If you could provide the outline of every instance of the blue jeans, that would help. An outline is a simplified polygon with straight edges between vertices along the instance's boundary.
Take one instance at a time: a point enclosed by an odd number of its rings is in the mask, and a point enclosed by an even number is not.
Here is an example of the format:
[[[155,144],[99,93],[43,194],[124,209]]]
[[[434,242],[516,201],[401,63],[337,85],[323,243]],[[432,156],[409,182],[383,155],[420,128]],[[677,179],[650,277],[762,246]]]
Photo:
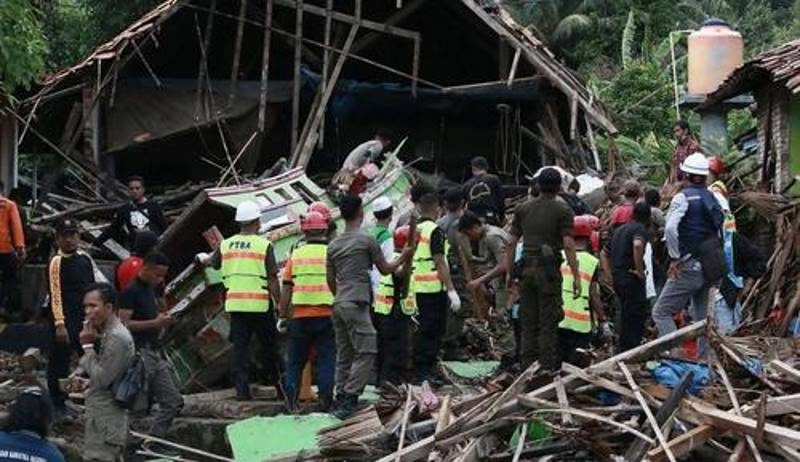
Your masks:
[[[706,319],[708,300],[709,286],[705,281],[700,263],[695,260],[690,260],[684,264],[677,278],[667,280],[653,309],[652,317],[660,337],[678,330],[672,317],[685,308],[690,301],[689,312],[693,323]],[[705,356],[707,341],[704,336],[698,338],[698,353],[701,358]]]
[[[288,325],[289,340],[288,345],[288,363],[285,378],[285,389],[287,396],[293,404],[297,401],[303,368],[307,361],[311,347],[315,347],[316,355],[314,367],[321,402],[330,401],[333,395],[336,354],[336,348],[332,321],[330,317],[311,317],[291,320]]]
[[[719,296],[715,304],[715,315],[717,327],[720,334],[727,335],[734,331],[740,324],[742,320],[742,308],[741,303],[737,300],[735,305],[732,310],[724,298],[720,297]]]

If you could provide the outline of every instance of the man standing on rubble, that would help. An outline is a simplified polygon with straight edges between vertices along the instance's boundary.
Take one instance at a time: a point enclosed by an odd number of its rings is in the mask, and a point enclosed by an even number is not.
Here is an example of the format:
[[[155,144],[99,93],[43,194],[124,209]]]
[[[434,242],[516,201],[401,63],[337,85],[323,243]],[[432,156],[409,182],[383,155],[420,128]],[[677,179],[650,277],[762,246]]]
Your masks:
[[[708,159],[702,154],[696,153],[687,157],[680,167],[687,180],[681,191],[673,197],[666,220],[665,236],[668,253],[672,261],[669,268],[667,281],[654,307],[652,316],[661,337],[677,329],[673,317],[691,301],[689,313],[694,323],[706,319],[707,304],[710,287],[718,284],[724,272],[724,260],[720,238],[723,216],[719,203],[705,185],[709,172]],[[698,352],[702,358],[705,352],[705,339],[701,338],[698,344]]]
[[[352,173],[363,167],[370,162],[375,162],[379,158],[386,148],[390,147],[391,141],[391,137],[385,130],[378,130],[373,139],[365,142],[353,149],[348,155],[343,163],[342,170]]]
[[[361,199],[357,196],[346,195],[341,198],[340,211],[345,223],[345,230],[328,245],[326,265],[326,277],[328,285],[335,295],[333,305],[333,324],[336,338],[337,360],[336,368],[337,408],[333,415],[343,420],[357,411],[359,397],[373,372],[377,351],[377,335],[370,316],[373,297],[369,271],[374,266],[383,274],[391,274],[410,257],[414,247],[407,246],[398,258],[390,262],[386,261],[375,239],[362,231],[364,212]]]
[[[651,240],[650,230],[651,206],[645,202],[639,202],[634,205],[633,220],[617,229],[608,245],[603,251],[604,267],[609,268],[614,290],[619,298],[621,307],[621,325],[619,329],[619,342],[618,351],[623,352],[639,346],[644,336],[648,307],[646,288],[645,251],[647,245]]]
[[[116,294],[108,283],[89,285],[83,298],[86,315],[86,321],[80,333],[80,343],[84,352],[79,364],[87,374],[89,379],[85,403],[85,411],[83,460],[115,462],[122,459],[128,435],[128,411],[122,408],[115,400],[112,386],[123,376],[130,366],[134,358],[135,348],[131,334],[120,321],[116,314]]]
[[[504,257],[510,237],[506,231],[496,226],[481,223],[479,217],[472,212],[466,211],[459,222],[459,232],[465,235],[470,242],[477,245],[478,251],[477,255],[472,257],[484,270],[484,275],[469,282],[467,287],[473,292],[484,289],[485,284],[490,284],[494,297],[493,305],[495,317],[503,317],[508,306],[508,294],[506,284],[497,284],[496,278],[505,273],[494,275],[489,272],[504,262]]]
[[[446,329],[448,303],[452,311],[457,312],[462,308],[460,298],[453,285],[445,256],[446,239],[445,232],[435,223],[438,213],[438,199],[435,192],[420,185],[414,187],[427,189],[416,196],[420,198],[415,205],[420,218],[418,229],[420,236],[418,245],[413,258],[411,283],[415,294],[418,310],[419,330],[415,339],[414,352],[414,360],[416,372],[416,382],[420,383],[427,380],[432,380],[442,339]]]
[[[464,359],[464,354],[460,347],[459,342],[463,333],[465,319],[472,315],[473,301],[472,295],[467,289],[468,279],[472,277],[472,269],[470,264],[472,252],[471,246],[465,236],[458,232],[458,224],[464,210],[464,198],[463,191],[460,185],[447,190],[444,197],[444,203],[446,214],[438,219],[436,223],[445,233],[448,245],[446,255],[452,282],[461,299],[462,306],[458,312],[448,311],[445,334],[442,340],[444,351],[443,356],[445,360],[459,360]]]
[[[166,312],[164,303],[157,295],[157,290],[165,280],[170,264],[169,260],[163,253],[151,252],[144,259],[143,264],[137,276],[121,294],[119,306],[119,318],[132,333],[137,350],[141,356],[145,367],[149,397],[158,405],[149,435],[164,438],[173,420],[180,412],[183,406],[183,400],[177,385],[173,368],[166,360],[159,339],[162,330],[174,324],[175,319]]]
[[[4,196],[4,184],[0,181],[0,305],[0,309],[6,313],[16,315],[19,310],[19,267],[26,257],[25,239],[22,221],[17,204],[12,200]]]
[[[144,179],[139,176],[132,176],[127,179],[128,192],[131,200],[118,209],[110,226],[92,243],[96,246],[101,246],[110,236],[122,240],[121,244],[127,247],[133,244],[136,233],[145,230],[149,230],[160,236],[166,230],[167,226],[161,207],[157,202],[148,200],[145,194]]]
[[[692,133],[689,124],[684,120],[677,120],[673,125],[672,130],[673,136],[676,141],[676,145],[673,151],[671,162],[669,178],[669,183],[675,183],[685,178],[681,166],[687,157],[695,153],[700,153],[703,151],[700,144]]]
[[[525,266],[520,286],[520,320],[522,333],[521,366],[527,369],[536,359],[544,370],[554,372],[560,369],[560,361],[557,349],[557,328],[564,316],[563,312],[561,264],[563,248],[573,279],[572,296],[577,299],[582,292],[579,267],[572,234],[574,215],[567,203],[557,196],[561,188],[561,175],[554,168],[544,168],[538,176],[539,196],[516,207],[511,228],[512,238],[507,248],[505,268],[513,268],[515,252],[519,238],[523,239]]]
[[[478,156],[471,160],[472,177],[466,181],[463,187],[463,191],[467,201],[467,208],[489,223],[498,226],[505,222],[505,199],[501,182],[497,176],[488,172],[489,166],[486,157]]]
[[[279,308],[279,314],[282,319],[290,319],[288,326],[289,337],[287,371],[285,379],[285,389],[289,410],[293,412],[297,409],[303,370],[312,348],[316,351],[314,366],[316,374],[321,409],[326,412],[332,407],[335,371],[336,350],[332,320],[333,294],[327,284],[326,273],[328,219],[319,212],[308,211],[301,221],[301,228],[305,236],[305,244],[293,249],[284,267],[282,292]]]
[[[239,233],[224,240],[212,255],[200,254],[196,257],[199,263],[221,269],[223,284],[226,290],[225,309],[230,316],[230,339],[233,345],[232,372],[238,400],[243,401],[252,399],[249,383],[250,341],[254,333],[266,355],[264,363],[269,384],[279,385],[282,362],[278,355],[275,341],[277,337],[276,320],[272,309],[275,299],[280,296],[280,287],[278,279],[278,268],[272,243],[259,234],[261,211],[259,205],[253,201],[244,201],[237,206],[235,220],[241,229]]]
[[[105,276],[100,272],[91,256],[79,249],[80,237],[76,223],[70,220],[64,220],[56,226],[56,241],[58,252],[50,261],[48,267],[48,275],[50,306],[54,327],[54,345],[50,348],[47,375],[48,388],[54,404],[56,420],[66,417],[65,395],[60,389],[58,380],[68,377],[71,353],[76,353],[80,356],[83,352],[79,337],[84,320],[83,297],[87,287],[94,282],[107,282]]]

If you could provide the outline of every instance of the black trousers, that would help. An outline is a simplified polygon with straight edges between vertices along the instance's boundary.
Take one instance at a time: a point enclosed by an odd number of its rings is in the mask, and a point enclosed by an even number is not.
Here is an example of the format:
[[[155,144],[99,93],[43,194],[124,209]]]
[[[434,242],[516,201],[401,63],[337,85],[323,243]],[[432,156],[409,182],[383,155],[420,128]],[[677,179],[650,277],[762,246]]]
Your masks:
[[[645,282],[632,273],[626,273],[616,272],[614,276],[614,289],[620,301],[621,309],[621,324],[619,334],[619,347],[618,351],[622,352],[639,346],[644,336],[646,322],[649,315],[646,294]]]
[[[19,307],[19,298],[18,261],[15,253],[0,253],[0,306],[10,313],[18,311]]]
[[[414,356],[416,381],[420,382],[431,378],[438,359],[438,354],[442,338],[446,331],[448,300],[446,292],[416,294],[417,307],[419,312],[418,319],[420,325],[415,337]]]
[[[263,313],[256,313],[234,312],[230,313],[230,340],[233,345],[232,370],[233,381],[238,395],[244,396],[249,394],[250,344],[252,336],[256,336],[263,351],[264,366],[267,384],[279,386],[280,376],[283,370],[283,363],[278,351],[276,322],[273,310]]]
[[[59,389],[59,380],[67,377],[70,372],[70,361],[73,352],[81,356],[83,351],[79,338],[79,334],[83,327],[84,311],[82,307],[74,307],[64,306],[65,327],[68,335],[68,344],[58,344],[55,339],[55,326],[51,330],[52,345],[49,352],[49,356],[47,372],[47,377],[48,389],[55,408],[63,408],[65,405],[66,394]]]
[[[390,314],[386,315],[378,315],[381,327],[379,354],[381,368],[380,373],[380,382],[389,382],[396,385],[405,383],[406,369],[408,361],[408,347],[410,322],[410,316],[403,313],[399,304],[395,303]]]
[[[591,333],[582,333],[567,329],[559,328],[558,332],[559,348],[562,362],[567,362],[574,365],[578,365],[576,359],[575,353],[578,348],[587,349],[589,348],[591,339]]]

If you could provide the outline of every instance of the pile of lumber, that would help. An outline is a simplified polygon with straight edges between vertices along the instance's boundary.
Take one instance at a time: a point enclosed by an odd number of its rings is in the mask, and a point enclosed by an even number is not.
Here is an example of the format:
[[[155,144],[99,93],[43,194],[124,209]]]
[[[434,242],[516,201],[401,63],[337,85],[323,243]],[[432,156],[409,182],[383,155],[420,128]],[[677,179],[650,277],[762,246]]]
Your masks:
[[[746,337],[721,337],[703,320],[635,348],[605,359],[583,369],[564,363],[559,374],[543,373],[536,362],[517,377],[500,376],[487,383],[482,394],[455,397],[439,392],[437,408],[420,412],[415,393],[409,392],[406,401],[393,396],[332,429],[320,432],[320,457],[391,461],[436,460],[529,460],[550,455],[559,460],[675,461],[685,455],[702,453],[711,460],[800,460],[800,375],[796,341],[784,338]],[[656,381],[647,366],[672,347],[704,334],[711,343],[707,364],[709,380],[699,388],[690,370],[668,387]],[[331,432],[340,434],[340,438],[331,438]]]

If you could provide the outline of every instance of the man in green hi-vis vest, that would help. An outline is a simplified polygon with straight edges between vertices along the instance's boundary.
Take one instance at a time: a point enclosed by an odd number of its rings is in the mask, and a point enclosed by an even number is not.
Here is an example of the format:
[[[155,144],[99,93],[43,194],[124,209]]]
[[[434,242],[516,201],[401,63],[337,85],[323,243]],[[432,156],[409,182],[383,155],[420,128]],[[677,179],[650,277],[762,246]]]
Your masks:
[[[268,382],[278,388],[282,363],[275,344],[277,335],[275,315],[272,309],[273,301],[279,297],[278,269],[272,245],[269,240],[259,234],[261,210],[258,204],[252,201],[245,201],[237,206],[235,221],[241,226],[239,233],[224,240],[214,255],[198,254],[198,262],[220,269],[226,291],[225,310],[230,316],[230,340],[233,344],[232,372],[238,400],[251,400],[249,383],[250,339],[255,334],[267,356],[265,362]]]

